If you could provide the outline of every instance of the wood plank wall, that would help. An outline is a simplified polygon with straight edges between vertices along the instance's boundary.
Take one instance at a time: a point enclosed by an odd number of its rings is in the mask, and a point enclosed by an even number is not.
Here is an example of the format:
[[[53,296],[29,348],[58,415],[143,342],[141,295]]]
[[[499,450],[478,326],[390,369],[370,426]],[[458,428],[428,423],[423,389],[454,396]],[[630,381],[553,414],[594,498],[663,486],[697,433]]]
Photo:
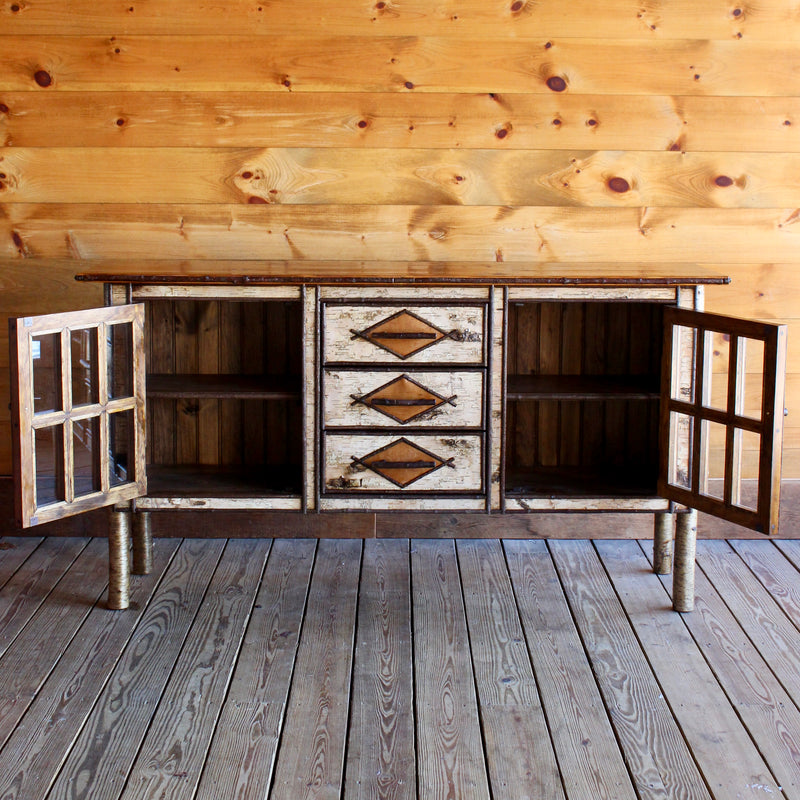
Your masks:
[[[418,262],[438,269],[455,262],[548,264],[576,274],[602,268],[604,263],[647,264],[654,272],[671,263],[701,264],[733,277],[733,286],[708,291],[707,308],[790,323],[788,407],[797,408],[800,394],[800,72],[800,8],[796,0],[646,0],[437,0],[235,0],[214,4],[183,0],[103,2],[92,0],[7,0],[0,13],[0,318],[101,304],[101,289],[72,282],[76,271],[164,260],[164,269],[254,268],[247,262],[282,260]],[[0,343],[0,474],[10,472],[7,353],[4,323]],[[800,423],[793,413],[786,422],[785,476],[800,478]]]

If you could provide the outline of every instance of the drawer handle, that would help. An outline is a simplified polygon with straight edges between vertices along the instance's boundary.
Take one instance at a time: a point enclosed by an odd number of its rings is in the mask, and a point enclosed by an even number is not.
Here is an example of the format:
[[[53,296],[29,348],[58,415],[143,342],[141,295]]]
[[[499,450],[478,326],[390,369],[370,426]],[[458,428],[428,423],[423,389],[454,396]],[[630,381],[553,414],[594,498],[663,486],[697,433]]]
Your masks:
[[[369,339],[394,340],[405,340],[416,339],[433,340],[438,338],[437,333],[415,332],[374,332],[365,337]]]
[[[395,461],[377,460],[369,463],[369,466],[374,469],[434,469],[437,465],[435,461],[426,461],[422,460],[414,461]]]
[[[435,406],[438,400],[431,398],[407,399],[374,397],[368,403],[372,405],[393,406],[409,406],[413,407],[420,406]]]

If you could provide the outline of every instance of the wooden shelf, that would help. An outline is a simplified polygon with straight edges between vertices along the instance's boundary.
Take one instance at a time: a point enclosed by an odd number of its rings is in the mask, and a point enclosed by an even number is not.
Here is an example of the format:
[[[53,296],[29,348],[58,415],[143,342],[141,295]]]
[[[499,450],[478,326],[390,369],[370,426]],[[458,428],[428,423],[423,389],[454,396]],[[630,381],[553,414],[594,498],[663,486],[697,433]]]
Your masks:
[[[299,467],[288,465],[270,468],[241,466],[189,465],[152,465],[147,466],[148,497],[212,497],[239,498],[277,496],[293,496],[301,494],[301,471]]]
[[[146,394],[150,398],[170,398],[174,399],[189,398],[228,399],[267,399],[271,400],[292,399],[299,399],[301,395],[300,378],[293,376],[252,375],[230,374],[147,374]]]
[[[649,375],[628,375],[620,376],[598,375],[508,375],[507,400],[650,400],[659,399],[660,395],[658,377]]]
[[[534,498],[551,497],[652,497],[657,495],[657,476],[655,470],[644,467],[638,469],[617,467],[610,465],[603,469],[564,466],[548,468],[544,467],[525,470],[509,470],[506,475],[506,494],[509,498],[528,497]]]

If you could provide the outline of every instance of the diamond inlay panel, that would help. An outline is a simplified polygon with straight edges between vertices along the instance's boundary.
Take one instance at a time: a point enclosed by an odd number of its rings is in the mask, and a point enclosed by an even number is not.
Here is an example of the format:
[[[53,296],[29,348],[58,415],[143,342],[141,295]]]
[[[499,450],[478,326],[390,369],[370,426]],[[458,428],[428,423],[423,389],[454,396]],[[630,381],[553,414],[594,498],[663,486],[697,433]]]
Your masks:
[[[454,405],[455,395],[445,398],[405,375],[401,375],[388,383],[361,397],[354,397],[354,403],[361,403],[402,424],[406,424],[447,403]]]
[[[361,331],[353,331],[354,336],[362,338],[391,353],[401,359],[405,359],[429,347],[446,338],[450,338],[451,334],[444,331],[409,311],[405,309]]]
[[[443,466],[453,467],[453,458],[444,459],[422,448],[405,438],[401,438],[362,457],[352,457],[353,463],[364,466],[397,486],[404,488]]]

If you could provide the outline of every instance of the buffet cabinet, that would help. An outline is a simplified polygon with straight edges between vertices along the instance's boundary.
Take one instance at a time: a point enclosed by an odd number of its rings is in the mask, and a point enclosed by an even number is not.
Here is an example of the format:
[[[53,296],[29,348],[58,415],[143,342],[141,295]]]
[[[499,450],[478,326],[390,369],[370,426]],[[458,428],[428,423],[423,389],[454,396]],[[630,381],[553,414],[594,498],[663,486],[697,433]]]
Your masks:
[[[785,350],[784,327],[702,313],[702,281],[654,280],[627,285],[517,282],[395,285],[248,280],[191,283],[168,279],[114,282],[107,277],[105,308],[12,320],[12,395],[18,521],[23,528],[102,506],[112,506],[112,605],[125,606],[128,525],[134,528],[134,549],[147,549],[149,513],[191,509],[280,510],[308,514],[362,511],[483,513],[494,517],[501,537],[505,515],[550,511],[629,511],[655,514],[656,566],[668,571],[675,541],[676,609],[691,608],[694,534],[697,508],[769,534],[777,525]]]

